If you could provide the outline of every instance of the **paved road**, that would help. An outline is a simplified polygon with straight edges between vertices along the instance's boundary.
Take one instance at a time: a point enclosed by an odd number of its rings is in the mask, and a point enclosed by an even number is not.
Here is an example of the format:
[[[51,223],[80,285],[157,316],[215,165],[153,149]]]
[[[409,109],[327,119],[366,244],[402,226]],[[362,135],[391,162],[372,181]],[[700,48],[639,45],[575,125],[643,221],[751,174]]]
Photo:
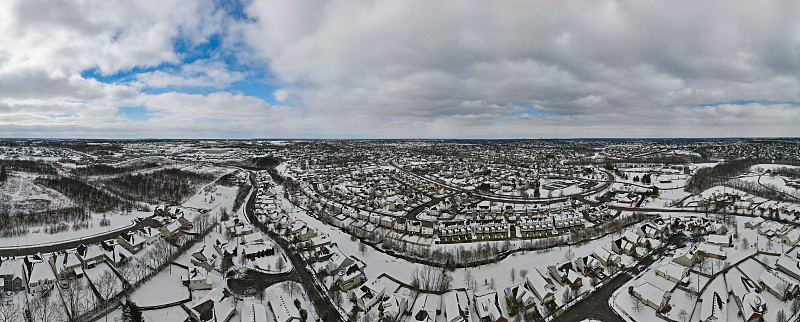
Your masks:
[[[292,264],[294,268],[293,272],[303,286],[309,296],[312,303],[315,307],[318,315],[323,321],[342,321],[340,316],[331,302],[326,296],[326,291],[319,288],[314,282],[315,277],[308,270],[303,260],[295,248],[274,232],[266,227],[266,225],[258,220],[254,214],[254,208],[257,190],[258,189],[254,189],[245,207],[246,214],[252,224],[263,232],[268,235],[282,248]],[[250,178],[253,186],[257,186],[255,175],[251,172]]]
[[[437,204],[448,197],[449,196],[443,196],[445,197],[438,198],[434,197],[429,201],[418,206],[408,211],[404,217],[409,220],[417,220],[417,215],[423,211],[424,210]]]
[[[236,271],[230,270],[227,276],[227,286],[235,293],[241,295],[255,295],[258,290],[262,290],[275,284],[285,281],[298,281],[297,275],[294,270],[284,273],[271,274],[249,269],[240,275],[238,275]]]
[[[576,194],[568,195],[559,197],[534,199],[525,198],[481,193],[477,191],[467,191],[460,187],[450,184],[422,175],[406,170],[395,163],[394,160],[390,160],[389,164],[399,170],[409,175],[441,186],[448,189],[458,192],[471,192],[475,197],[490,201],[512,203],[532,204],[551,203],[565,201],[572,197],[580,197],[590,195],[603,190],[609,187],[616,182],[614,176],[610,173],[604,170],[599,170],[608,176],[606,180],[586,179],[580,179],[584,180],[601,182],[603,183],[587,191]],[[555,178],[560,176],[551,176]]]
[[[587,319],[593,319],[606,322],[624,321],[608,304],[610,298],[615,291],[633,278],[633,275],[627,272],[623,272],[615,277],[609,282],[570,308],[564,313],[553,321],[581,321]],[[654,261],[653,257],[657,258],[661,258],[668,246],[673,245],[680,247],[684,245],[686,241],[685,237],[681,234],[674,234],[667,239],[669,240],[651,256],[647,256],[637,264],[642,271],[651,265]]]
[[[97,235],[45,245],[37,245],[16,247],[13,245],[8,245],[4,248],[0,248],[0,256],[20,256],[59,251],[60,250],[75,248],[82,244],[87,244],[96,243],[113,238],[117,237],[123,232],[134,231],[146,227],[158,227],[161,225],[152,218],[145,218],[131,227],[119,230],[115,230]]]

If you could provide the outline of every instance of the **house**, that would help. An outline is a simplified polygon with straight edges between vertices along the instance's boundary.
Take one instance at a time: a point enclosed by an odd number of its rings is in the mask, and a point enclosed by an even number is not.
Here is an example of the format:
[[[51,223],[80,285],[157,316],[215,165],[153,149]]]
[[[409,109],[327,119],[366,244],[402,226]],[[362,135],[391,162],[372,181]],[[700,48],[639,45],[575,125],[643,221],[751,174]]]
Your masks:
[[[379,308],[379,317],[383,322],[398,321],[401,314],[407,314],[408,302],[409,302],[407,297],[403,295],[395,293],[390,293],[386,292],[381,300]]]
[[[7,292],[11,291],[14,292],[19,291],[23,289],[23,277],[25,277],[23,266],[23,261],[15,259],[9,258],[5,260],[0,259],[0,278],[2,281],[2,291]]]
[[[227,289],[223,288],[213,288],[204,296],[188,304],[187,306],[191,321],[203,321],[226,322],[230,321],[236,312],[234,299]]]
[[[266,306],[259,303],[254,302],[246,300],[242,304],[241,322],[269,322],[266,310]]]
[[[110,261],[113,266],[118,267],[122,266],[133,258],[133,254],[130,253],[126,248],[122,246],[118,243],[117,239],[112,239],[103,241],[99,244],[104,253],[106,260]]]
[[[181,277],[183,285],[187,286],[193,290],[208,290],[212,288],[212,278],[208,275],[208,271],[201,267],[191,265],[188,270],[187,275]]]
[[[78,258],[81,262],[84,269],[93,267],[106,259],[105,254],[100,246],[95,244],[89,245],[84,245],[82,244],[77,247],[76,251]]]
[[[731,247],[732,245],[732,236],[730,235],[719,235],[713,234],[715,235],[710,235],[706,237],[706,241],[707,243],[716,245],[720,246]]]
[[[505,294],[506,298],[512,298],[517,300],[520,305],[522,309],[526,311],[536,306],[535,300],[536,296],[529,289],[525,287],[525,283],[521,283],[505,289]]]
[[[191,263],[196,266],[201,267],[210,272],[214,269],[217,257],[217,254],[208,247],[205,245],[199,250],[191,254]]]
[[[50,264],[55,273],[58,280],[70,279],[76,277],[83,276],[83,264],[77,256],[76,251],[63,251],[55,254],[54,256],[50,257]]]
[[[623,237],[612,241],[612,251],[618,254],[632,255],[636,255],[636,245],[625,238]]]
[[[164,226],[160,227],[160,231],[163,237],[166,238],[176,238],[180,235],[182,226],[179,221],[172,221],[172,222]]]
[[[406,230],[406,219],[402,217],[398,217],[395,222],[394,225],[393,229],[401,232],[405,232]]]
[[[792,246],[797,245],[800,240],[800,229],[795,228],[781,235],[781,239],[783,240],[786,245]]]
[[[742,298],[742,318],[747,322],[759,322],[763,321],[763,317],[767,310],[766,301],[760,293],[754,292],[750,292],[745,294]]]
[[[656,311],[660,311],[666,307],[667,307],[670,296],[670,291],[665,291],[648,282],[645,282],[634,287],[630,287],[629,290],[634,297],[638,299],[643,303],[655,309]]]
[[[427,237],[429,237],[433,236],[434,232],[434,223],[430,221],[422,221],[421,224],[420,235]]]
[[[240,236],[239,239],[239,244],[242,245],[257,243],[265,241],[264,240],[263,234],[259,232],[255,233],[252,233]]]
[[[708,257],[726,260],[727,256],[726,251],[722,250],[722,247],[714,245],[706,244],[700,244],[697,249],[699,254]]]
[[[455,290],[447,292],[443,296],[443,303],[445,319],[446,322],[465,322],[469,321],[470,315],[469,306],[470,308],[467,292],[462,290]]]
[[[118,238],[118,241],[120,245],[126,248],[129,252],[134,254],[137,253],[143,249],[144,245],[146,245],[146,239],[140,235],[134,232],[122,232]]]
[[[192,223],[184,217],[182,216],[177,219],[177,222],[179,222],[181,226],[181,229],[187,230],[192,228]]]
[[[49,262],[49,258],[45,261],[40,255],[34,255],[32,256],[26,256],[23,260],[25,265],[28,290],[28,292],[33,293],[42,292],[51,288],[56,283],[56,277],[51,266],[46,262]]]
[[[338,274],[337,281],[338,285],[343,292],[348,291],[361,284],[365,279],[363,272],[366,265],[362,262],[354,257],[349,257],[350,261],[346,266],[342,267],[338,270]]]
[[[790,256],[787,254],[782,254],[778,259],[776,263],[776,268],[780,271],[796,279],[800,280],[800,259]]]
[[[607,267],[608,266],[612,263],[612,255],[610,252],[603,248],[599,248],[594,250],[592,254],[602,265]]]
[[[276,322],[302,321],[299,311],[289,299],[285,299],[283,295],[276,296],[278,297],[272,298],[268,301],[268,308],[272,314]]]
[[[214,242],[213,246],[219,256],[223,257],[236,255],[237,251],[237,243],[229,243],[218,238]]]
[[[355,289],[355,294],[357,301],[357,305],[362,311],[366,311],[373,306],[379,303],[384,296],[385,288],[378,280],[374,280],[370,283],[364,284],[360,286]]]
[[[526,283],[528,287],[541,302],[544,303],[550,302],[554,300],[555,289],[555,285],[549,279],[544,277],[536,268],[531,273],[527,275],[526,279],[527,279]]]
[[[275,254],[275,249],[274,244],[270,243],[258,242],[240,246],[242,250],[241,252],[242,256],[249,258],[254,258],[267,256],[271,256]]]
[[[492,291],[482,295],[474,295],[474,302],[477,314],[481,322],[508,322],[507,318],[504,316],[500,306],[499,299],[496,291]]]
[[[746,228],[754,229],[760,226],[765,220],[766,219],[759,217],[757,217],[745,223],[745,225]]]
[[[691,268],[695,263],[697,259],[697,253],[695,249],[691,248],[687,248],[675,254],[672,261],[675,263]]]
[[[158,230],[154,228],[150,227],[144,227],[137,231],[136,230],[136,234],[137,234],[145,239],[145,243],[148,245],[152,244],[161,237],[161,232]]]
[[[656,270],[656,275],[660,276],[672,282],[677,283],[684,283],[688,282],[689,267],[684,266],[680,265],[673,262],[668,263],[663,265]]]
[[[575,266],[578,272],[580,272],[586,276],[595,276],[599,273],[603,271],[603,266],[601,262],[597,259],[590,255],[580,257],[575,260]]]
[[[436,322],[436,317],[441,309],[441,296],[427,293],[418,294],[410,313],[411,317],[410,321],[425,322]]]
[[[728,321],[727,314],[728,296],[723,291],[722,295],[718,292],[713,290],[707,290],[702,296],[700,301],[701,305],[699,315],[701,321],[712,321],[717,320],[724,321]]]
[[[767,269],[759,276],[759,282],[763,287],[782,301],[783,301],[797,294],[798,290],[798,284],[787,275],[771,269]]]

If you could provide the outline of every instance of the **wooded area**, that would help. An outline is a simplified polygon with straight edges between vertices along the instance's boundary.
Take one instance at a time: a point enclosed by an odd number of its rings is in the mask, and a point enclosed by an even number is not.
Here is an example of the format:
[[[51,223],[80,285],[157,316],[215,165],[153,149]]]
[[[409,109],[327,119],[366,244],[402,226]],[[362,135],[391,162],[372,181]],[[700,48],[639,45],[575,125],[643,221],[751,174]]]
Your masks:
[[[703,168],[696,170],[695,174],[691,177],[687,183],[685,190],[695,194],[700,193],[705,190],[718,185],[722,185],[732,178],[741,174],[749,170],[754,165],[758,162],[750,159],[742,159],[740,160],[733,160],[721,163],[709,168]]]
[[[169,203],[179,203],[184,199],[193,194],[199,186],[207,183],[214,179],[214,175],[185,171],[178,169],[165,169],[143,174],[127,174],[101,181],[102,184],[111,191],[132,200],[142,201],[154,203],[166,202]]]
[[[35,183],[50,188],[59,192],[71,199],[76,203],[92,211],[99,212],[104,212],[116,209],[133,209],[134,203],[109,194],[81,180],[70,177],[66,177],[48,176],[35,179]]]
[[[74,174],[80,176],[112,175],[120,174],[154,168],[158,167],[160,164],[153,162],[144,163],[131,165],[118,167],[104,164],[99,164],[76,168],[71,171]]]

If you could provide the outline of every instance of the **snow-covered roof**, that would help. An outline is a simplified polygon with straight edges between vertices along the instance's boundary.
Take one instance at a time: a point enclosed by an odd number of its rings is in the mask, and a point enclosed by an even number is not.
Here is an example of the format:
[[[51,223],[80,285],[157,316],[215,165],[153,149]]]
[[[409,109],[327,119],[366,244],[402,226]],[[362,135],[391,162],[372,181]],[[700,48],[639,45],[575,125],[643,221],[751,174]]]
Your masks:
[[[266,307],[259,303],[249,301],[245,301],[243,304],[241,319],[242,322],[268,322],[266,311]]]
[[[452,291],[443,295],[444,310],[445,318],[447,322],[457,322],[464,321],[463,317],[460,314],[458,302],[458,297],[456,291]]]
[[[638,285],[633,288],[633,291],[638,294],[643,298],[653,303],[660,304],[666,292],[666,291],[661,289],[654,285],[648,282],[643,283]]]
[[[684,266],[677,264],[673,262],[669,262],[665,264],[658,268],[658,272],[660,272],[664,275],[673,278],[677,280],[681,280],[685,278],[685,274],[688,272],[688,268]]]
[[[292,317],[300,319],[300,315],[298,309],[292,304],[287,304],[287,302],[283,295],[279,295],[275,298],[271,298],[268,303],[271,308],[274,315],[276,321],[289,321]]]
[[[41,262],[37,263],[33,263],[33,266],[29,275],[28,282],[37,282],[43,280],[55,280],[56,278],[50,266],[45,262]]]
[[[791,275],[796,276],[800,276],[800,259],[794,257],[787,254],[782,254],[778,259],[776,263],[776,267],[783,270]]]
[[[502,316],[502,312],[500,311],[497,294],[495,291],[494,291],[481,295],[475,295],[475,303],[477,310],[478,315],[480,319],[488,318],[492,321],[496,321]]]
[[[766,309],[766,301],[761,294],[755,292],[751,292],[746,294],[742,297],[742,309],[743,317],[748,320],[752,318],[755,315],[762,316]]]

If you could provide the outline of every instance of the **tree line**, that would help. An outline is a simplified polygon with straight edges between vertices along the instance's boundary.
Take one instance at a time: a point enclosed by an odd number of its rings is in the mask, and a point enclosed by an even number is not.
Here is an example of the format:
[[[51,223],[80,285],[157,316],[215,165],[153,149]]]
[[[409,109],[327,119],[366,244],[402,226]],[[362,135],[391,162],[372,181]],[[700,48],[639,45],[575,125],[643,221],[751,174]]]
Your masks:
[[[154,162],[146,162],[148,163],[143,163],[118,167],[105,164],[97,164],[84,167],[75,168],[71,172],[78,176],[86,176],[109,175],[113,175],[159,167],[159,164]]]
[[[39,177],[34,180],[35,183],[52,189],[58,191],[72,200],[76,203],[92,211],[99,212],[105,212],[117,209],[124,209],[129,210],[134,208],[134,203],[111,195],[81,180],[72,177],[50,176]]]
[[[178,169],[164,169],[149,173],[141,174],[127,174],[117,177],[100,181],[105,187],[114,192],[129,199],[156,203],[159,202],[180,203],[185,198],[195,193],[198,186],[210,182],[215,176],[208,174],[191,172]]]
[[[685,190],[696,194],[715,186],[724,184],[731,178],[739,175],[750,169],[753,165],[757,164],[757,161],[750,159],[741,159],[739,160],[733,160],[721,163],[709,168],[703,168],[696,170],[694,175],[688,180]]]
[[[39,161],[23,160],[0,160],[0,168],[5,168],[9,170],[42,174],[50,175],[54,175],[57,173],[56,169],[52,163]]]

